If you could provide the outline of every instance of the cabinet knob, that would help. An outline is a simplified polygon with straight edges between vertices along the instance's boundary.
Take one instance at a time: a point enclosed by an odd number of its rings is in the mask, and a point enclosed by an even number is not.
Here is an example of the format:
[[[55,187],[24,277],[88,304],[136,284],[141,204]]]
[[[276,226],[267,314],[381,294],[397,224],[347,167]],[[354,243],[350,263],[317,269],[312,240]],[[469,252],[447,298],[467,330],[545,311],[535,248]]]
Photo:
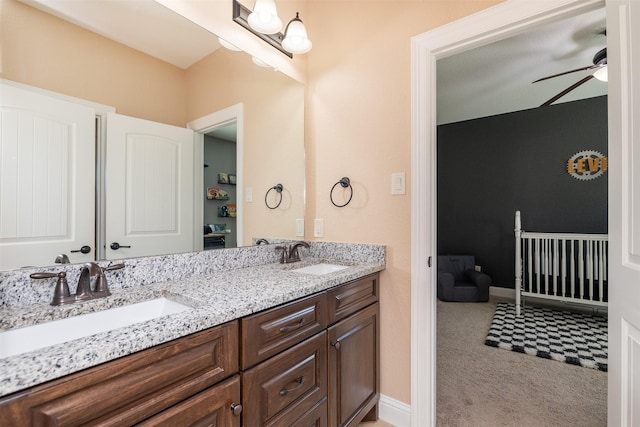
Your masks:
[[[331,343],[331,346],[338,350],[339,350],[341,345],[340,346],[340,342],[334,342],[336,343]]]
[[[231,408],[233,415],[238,416],[242,413],[243,408],[241,404],[233,403],[231,404]]]

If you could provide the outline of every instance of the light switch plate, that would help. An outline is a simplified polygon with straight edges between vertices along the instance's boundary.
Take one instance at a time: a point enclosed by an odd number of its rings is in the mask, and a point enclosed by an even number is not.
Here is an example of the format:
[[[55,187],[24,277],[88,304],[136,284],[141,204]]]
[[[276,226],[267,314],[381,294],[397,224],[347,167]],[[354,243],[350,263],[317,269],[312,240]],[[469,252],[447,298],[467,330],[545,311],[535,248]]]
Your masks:
[[[402,195],[406,194],[406,176],[404,172],[391,173],[391,195]]]
[[[252,201],[253,194],[252,191],[252,187],[247,187],[245,190],[245,200],[247,203],[251,203]]]
[[[296,219],[296,237],[304,237],[304,219]]]
[[[314,219],[314,237],[324,237],[324,223],[323,219]]]

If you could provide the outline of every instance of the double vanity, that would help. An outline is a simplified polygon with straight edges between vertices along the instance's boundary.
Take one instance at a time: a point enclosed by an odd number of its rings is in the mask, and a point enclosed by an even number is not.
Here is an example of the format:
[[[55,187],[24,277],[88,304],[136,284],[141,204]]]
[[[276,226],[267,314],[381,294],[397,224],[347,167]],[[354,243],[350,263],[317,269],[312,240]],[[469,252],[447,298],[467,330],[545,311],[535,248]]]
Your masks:
[[[318,242],[311,242],[309,248],[300,250],[301,262],[281,263],[273,245],[124,260],[125,268],[108,273],[111,295],[86,302],[53,307],[48,304],[56,283],[29,279],[34,270],[0,273],[0,352],[0,378],[0,423],[10,425],[196,425],[245,426],[294,425],[345,426],[377,418],[379,353],[379,272],[385,268],[385,246]],[[79,265],[64,266],[72,289],[78,275]],[[8,333],[32,333],[31,338],[3,341]]]

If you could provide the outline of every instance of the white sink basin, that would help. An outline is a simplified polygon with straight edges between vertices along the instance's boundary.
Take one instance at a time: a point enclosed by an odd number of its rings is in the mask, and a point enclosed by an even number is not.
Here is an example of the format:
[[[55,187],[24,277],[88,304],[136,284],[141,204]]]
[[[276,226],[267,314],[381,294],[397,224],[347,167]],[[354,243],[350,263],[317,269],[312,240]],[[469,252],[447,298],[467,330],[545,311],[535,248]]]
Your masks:
[[[313,265],[292,270],[291,271],[298,273],[310,274],[317,275],[323,275],[335,272],[349,268],[348,266],[339,265],[326,263],[322,263]]]
[[[98,333],[116,329],[168,315],[177,313],[193,308],[165,298],[156,299],[91,313],[52,321],[36,325],[15,329],[0,333],[0,359],[11,356],[89,336]]]

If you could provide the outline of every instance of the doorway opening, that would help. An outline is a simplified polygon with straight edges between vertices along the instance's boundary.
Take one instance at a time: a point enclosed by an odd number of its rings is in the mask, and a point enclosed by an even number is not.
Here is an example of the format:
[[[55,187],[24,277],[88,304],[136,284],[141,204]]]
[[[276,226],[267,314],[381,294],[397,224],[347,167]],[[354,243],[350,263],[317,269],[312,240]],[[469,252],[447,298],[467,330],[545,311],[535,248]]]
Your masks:
[[[194,170],[195,178],[195,220],[197,232],[204,233],[201,249],[229,248],[243,246],[243,179],[244,163],[243,159],[244,135],[243,129],[244,123],[243,103],[239,103],[187,123],[187,127],[196,132],[195,164],[204,166]]]
[[[436,425],[436,377],[435,373],[436,331],[436,269],[432,268],[433,258],[437,253],[436,238],[436,139],[436,60],[514,35],[539,25],[604,7],[603,1],[576,2],[543,2],[525,10],[518,5],[507,2],[461,20],[416,37],[412,41],[412,188],[412,257],[411,292],[412,316],[411,336],[412,344],[412,398],[411,425]]]

